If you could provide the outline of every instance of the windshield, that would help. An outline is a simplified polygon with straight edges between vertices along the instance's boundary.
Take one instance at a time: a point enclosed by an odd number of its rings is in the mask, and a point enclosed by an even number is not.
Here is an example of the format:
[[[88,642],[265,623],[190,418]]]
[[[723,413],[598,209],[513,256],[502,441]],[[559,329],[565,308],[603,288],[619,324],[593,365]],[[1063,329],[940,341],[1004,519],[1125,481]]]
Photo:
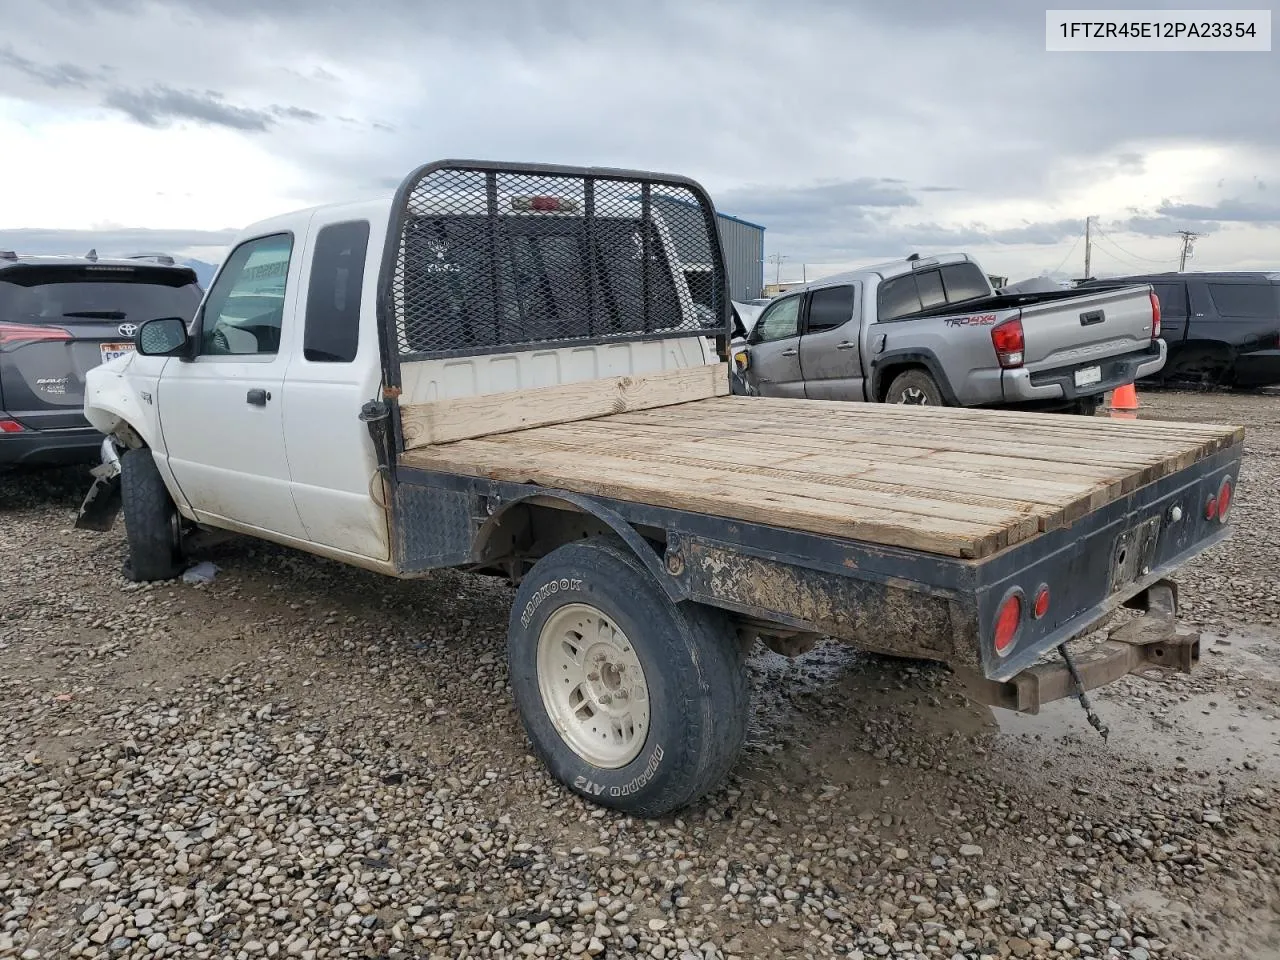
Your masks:
[[[129,320],[137,323],[159,317],[178,316],[189,322],[201,299],[201,290],[195,283],[185,282],[177,285],[129,276],[96,278],[91,281],[73,273],[65,280],[47,274],[34,283],[18,283],[0,280],[0,321],[32,323],[59,323],[69,319]],[[179,273],[176,279],[185,280]]]

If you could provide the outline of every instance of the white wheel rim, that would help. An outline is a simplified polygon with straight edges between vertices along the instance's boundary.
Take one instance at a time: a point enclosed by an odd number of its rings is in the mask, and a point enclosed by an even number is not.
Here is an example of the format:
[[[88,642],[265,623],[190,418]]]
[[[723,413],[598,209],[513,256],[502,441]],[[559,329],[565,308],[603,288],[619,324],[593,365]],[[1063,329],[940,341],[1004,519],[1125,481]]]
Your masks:
[[[640,754],[648,734],[650,709],[646,676],[633,646],[614,621],[592,605],[576,603],[558,608],[544,624],[538,639],[537,668],[539,689],[546,712],[562,739],[579,757],[597,767],[615,769],[625,766]]]
[[[913,387],[903,388],[898,401],[899,404],[910,405],[928,405],[928,399],[926,395],[920,388]]]

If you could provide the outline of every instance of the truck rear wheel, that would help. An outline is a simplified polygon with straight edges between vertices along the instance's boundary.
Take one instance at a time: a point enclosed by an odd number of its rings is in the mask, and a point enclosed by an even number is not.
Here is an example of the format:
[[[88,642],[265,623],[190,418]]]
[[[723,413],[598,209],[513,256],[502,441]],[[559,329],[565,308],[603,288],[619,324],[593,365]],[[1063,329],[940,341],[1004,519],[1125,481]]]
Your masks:
[[[940,389],[930,374],[925,370],[916,368],[907,370],[897,375],[890,384],[885,400],[888,403],[911,405],[923,405],[944,406],[945,402]]]
[[[181,519],[148,448],[127,450],[121,457],[121,503],[128,543],[128,557],[124,566],[124,574],[128,580],[140,582],[172,579],[181,573],[184,567],[181,538]]]
[[[736,759],[744,741],[749,699],[742,657],[727,620],[720,612],[690,603],[673,604],[642,563],[617,542],[607,538],[593,538],[562,546],[539,561],[521,583],[511,617],[508,638],[510,677],[516,703],[534,750],[558,780],[592,802],[644,817],[658,817],[689,804],[720,783]]]

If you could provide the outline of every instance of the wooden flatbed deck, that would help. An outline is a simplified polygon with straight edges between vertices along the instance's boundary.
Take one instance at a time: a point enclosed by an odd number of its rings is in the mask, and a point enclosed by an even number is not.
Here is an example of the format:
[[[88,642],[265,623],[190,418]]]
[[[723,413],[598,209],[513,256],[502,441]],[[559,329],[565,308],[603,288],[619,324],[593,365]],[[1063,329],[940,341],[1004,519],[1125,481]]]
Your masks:
[[[487,435],[417,446],[401,455],[404,466],[543,486],[964,558],[982,558],[1010,545],[1064,525],[1140,487],[1244,440],[1242,427],[1038,414],[798,400],[712,396],[702,399],[611,414],[582,409],[584,417],[524,428],[509,425]]]

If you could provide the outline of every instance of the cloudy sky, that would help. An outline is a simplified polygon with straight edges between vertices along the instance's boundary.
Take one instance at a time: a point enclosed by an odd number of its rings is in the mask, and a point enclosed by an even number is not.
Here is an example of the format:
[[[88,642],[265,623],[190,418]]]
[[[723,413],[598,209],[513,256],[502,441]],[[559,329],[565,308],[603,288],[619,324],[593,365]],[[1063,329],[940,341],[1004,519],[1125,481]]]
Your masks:
[[[1198,269],[1280,267],[1280,53],[1046,54],[1043,7],[1020,0],[798,0],[790,5],[758,0],[365,0],[361,3],[306,0],[42,0],[3,3],[0,45],[0,247],[36,252],[171,250],[216,261],[236,228],[297,206],[385,194],[411,166],[445,156],[627,166],[684,173],[705,183],[722,211],[765,224],[767,252],[783,254],[782,279],[912,252],[971,250],[990,271],[1019,278],[1046,272],[1080,275],[1084,217],[1096,215],[1095,274],[1176,268],[1180,228],[1200,232],[1192,265]]]

